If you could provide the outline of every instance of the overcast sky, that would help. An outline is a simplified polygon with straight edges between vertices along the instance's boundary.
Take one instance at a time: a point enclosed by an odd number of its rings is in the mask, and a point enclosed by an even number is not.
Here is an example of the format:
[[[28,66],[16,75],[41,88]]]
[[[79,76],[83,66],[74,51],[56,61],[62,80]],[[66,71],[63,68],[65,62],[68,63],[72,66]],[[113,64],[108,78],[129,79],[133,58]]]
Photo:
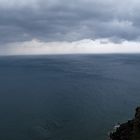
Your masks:
[[[5,47],[11,43],[14,49],[13,43],[25,43],[29,42],[31,45],[32,40],[38,40],[45,43],[52,42],[69,42],[69,43],[87,39],[94,40],[99,40],[106,39],[112,43],[116,44],[126,42],[137,42],[139,46],[140,36],[140,0],[0,0],[0,44],[1,48]]]

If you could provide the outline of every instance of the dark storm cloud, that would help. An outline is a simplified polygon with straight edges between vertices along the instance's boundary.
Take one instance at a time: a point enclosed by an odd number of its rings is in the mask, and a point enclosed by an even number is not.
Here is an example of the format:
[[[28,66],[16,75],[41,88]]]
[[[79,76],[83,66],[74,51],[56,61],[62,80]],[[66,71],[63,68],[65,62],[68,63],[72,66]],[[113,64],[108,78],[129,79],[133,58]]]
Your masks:
[[[19,41],[24,41],[34,39],[34,38],[45,41],[71,41],[78,40],[86,38],[97,39],[104,38],[108,38],[114,42],[118,42],[122,40],[139,40],[140,36],[140,17],[139,13],[140,5],[139,7],[140,2],[137,0],[131,1],[133,0],[117,0],[119,1],[111,0],[70,0],[26,0],[22,1],[16,0],[11,0],[10,2],[7,0],[0,0],[0,43],[14,42]]]

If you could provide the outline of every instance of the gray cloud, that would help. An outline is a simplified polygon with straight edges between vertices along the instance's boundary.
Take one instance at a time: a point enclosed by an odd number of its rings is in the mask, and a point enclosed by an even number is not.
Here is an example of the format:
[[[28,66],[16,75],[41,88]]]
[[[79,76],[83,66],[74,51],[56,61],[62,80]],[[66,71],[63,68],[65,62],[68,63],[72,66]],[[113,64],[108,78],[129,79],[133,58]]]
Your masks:
[[[139,41],[140,35],[140,2],[137,0],[117,0],[119,1],[111,0],[66,0],[26,0],[22,1],[16,0],[10,0],[10,2],[7,0],[0,0],[0,43],[14,42],[21,41],[27,41],[35,38],[44,41],[73,41],[82,39],[87,38],[93,39],[108,38],[114,42],[118,42],[124,40],[132,40]]]

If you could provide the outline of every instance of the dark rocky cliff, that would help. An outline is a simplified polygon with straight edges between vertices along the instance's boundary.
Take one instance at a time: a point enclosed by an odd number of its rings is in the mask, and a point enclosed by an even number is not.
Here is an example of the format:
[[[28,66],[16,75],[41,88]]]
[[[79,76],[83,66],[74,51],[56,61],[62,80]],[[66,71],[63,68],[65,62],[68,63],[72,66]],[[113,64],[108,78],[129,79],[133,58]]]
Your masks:
[[[113,140],[140,140],[140,107],[138,107],[137,106],[135,115],[134,119],[128,121],[128,122],[121,124],[119,128],[116,128],[118,129],[114,132],[110,134],[110,139]]]

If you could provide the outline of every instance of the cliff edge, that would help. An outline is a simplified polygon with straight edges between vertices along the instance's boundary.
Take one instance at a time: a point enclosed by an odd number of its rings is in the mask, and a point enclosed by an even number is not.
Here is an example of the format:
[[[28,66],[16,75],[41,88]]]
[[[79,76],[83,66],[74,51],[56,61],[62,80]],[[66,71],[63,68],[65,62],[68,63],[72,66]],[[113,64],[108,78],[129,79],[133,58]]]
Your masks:
[[[135,115],[134,119],[130,120],[127,122],[122,124],[117,128],[115,132],[111,132],[110,135],[110,139],[113,140],[140,140],[140,107],[138,107],[137,106]]]

